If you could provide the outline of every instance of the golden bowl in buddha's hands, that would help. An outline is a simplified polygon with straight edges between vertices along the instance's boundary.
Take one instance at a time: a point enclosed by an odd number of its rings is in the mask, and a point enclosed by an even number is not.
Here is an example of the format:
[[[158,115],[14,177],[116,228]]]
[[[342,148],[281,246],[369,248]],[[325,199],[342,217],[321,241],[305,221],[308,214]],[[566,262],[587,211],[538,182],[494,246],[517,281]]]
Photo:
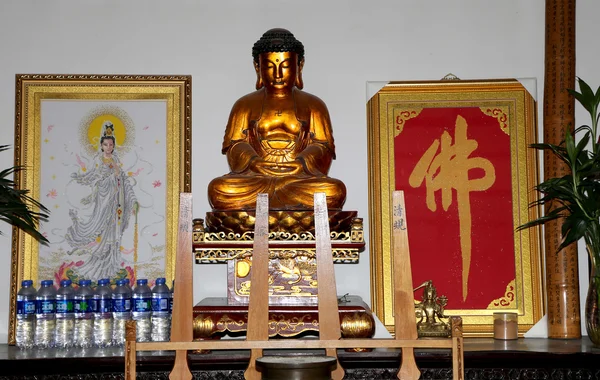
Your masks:
[[[261,144],[265,150],[268,154],[275,155],[284,155],[294,150],[297,141],[291,140],[270,139],[268,140],[262,140]]]
[[[268,170],[276,175],[296,173],[301,168],[297,163],[275,162],[265,162],[264,169]]]

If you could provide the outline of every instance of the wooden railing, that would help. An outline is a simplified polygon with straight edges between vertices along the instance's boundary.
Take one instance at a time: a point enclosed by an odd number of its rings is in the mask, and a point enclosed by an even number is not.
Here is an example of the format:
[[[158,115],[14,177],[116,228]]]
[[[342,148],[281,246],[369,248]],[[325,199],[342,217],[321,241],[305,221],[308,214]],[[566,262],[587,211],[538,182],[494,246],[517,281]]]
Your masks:
[[[211,340],[192,342],[192,270],[193,256],[191,248],[192,231],[191,220],[191,194],[181,194],[180,201],[178,246],[177,250],[172,333],[170,342],[136,343],[135,321],[127,321],[125,356],[125,380],[134,380],[136,376],[136,355],[138,351],[176,350],[175,364],[170,376],[170,380],[188,380],[193,378],[187,363],[187,351],[192,350],[251,350],[251,358],[244,377],[248,380],[258,380],[262,378],[255,365],[256,359],[261,356],[264,349],[292,350],[313,349],[324,349],[327,355],[337,359],[337,349],[360,348],[370,349],[379,348],[402,348],[402,361],[397,375],[399,379],[419,379],[420,373],[414,358],[414,348],[443,348],[452,350],[453,380],[464,380],[462,318],[451,317],[451,338],[434,338],[418,339],[416,325],[404,198],[402,192],[395,192],[393,200],[394,211],[393,232],[395,325],[396,339],[340,339],[340,325],[337,307],[337,295],[333,267],[325,194],[315,194],[315,222],[318,278],[319,320],[320,339],[302,339],[268,340],[268,200],[265,195],[259,195],[257,202],[256,223],[254,241],[247,339],[243,341]],[[332,373],[332,380],[342,380],[344,372],[338,361],[336,369]]]

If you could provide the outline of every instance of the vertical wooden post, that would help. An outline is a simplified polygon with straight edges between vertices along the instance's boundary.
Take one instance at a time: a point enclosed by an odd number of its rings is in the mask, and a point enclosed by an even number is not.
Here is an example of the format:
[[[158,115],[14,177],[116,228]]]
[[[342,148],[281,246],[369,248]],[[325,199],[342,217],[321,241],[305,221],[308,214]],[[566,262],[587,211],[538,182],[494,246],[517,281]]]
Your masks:
[[[171,332],[171,341],[178,342],[191,342],[193,339],[193,317],[192,308],[193,286],[193,274],[192,235],[193,231],[192,224],[192,195],[189,193],[181,193],[179,205],[178,238],[176,255],[174,299]],[[192,376],[187,363],[187,350],[177,350],[174,367],[169,377],[172,380],[191,380]]]
[[[337,340],[341,339],[341,335],[335,276],[332,257],[332,252],[329,223],[327,206],[325,193],[315,193],[314,198],[314,214],[316,246],[317,278],[319,337],[322,340]],[[337,352],[336,348],[326,349],[326,354],[331,357],[335,357],[337,361],[337,367],[331,374],[333,380],[342,380],[344,376],[344,371],[337,359]]]
[[[393,196],[393,221],[392,225],[393,237],[392,251],[393,257],[393,270],[395,334],[395,339],[418,339],[416,323],[413,286],[407,228],[406,211],[403,191],[394,191]],[[402,348],[402,361],[398,377],[400,379],[412,379],[416,380],[421,376],[414,357],[414,348],[405,348]]]
[[[126,322],[126,329],[125,352],[125,380],[136,380],[136,321],[130,320]]]
[[[544,139],[546,143],[558,144],[564,139],[567,128],[572,132],[574,124],[574,99],[566,90],[575,88],[575,0],[546,0],[546,31],[545,54],[544,99]],[[548,333],[550,338],[577,338],[581,337],[579,296],[577,247],[575,243],[558,252],[561,241],[561,221],[554,221],[545,224],[546,278],[548,318]],[[560,177],[568,173],[568,167],[549,151],[544,153],[544,179]],[[550,205],[546,209],[547,213],[554,205]]]
[[[269,211],[268,194],[259,194],[257,198],[252,262],[251,283],[247,324],[247,340],[254,340],[265,341],[269,339],[268,321],[269,305],[268,282],[269,273],[268,268],[269,259],[268,236],[268,217]],[[261,380],[261,375],[256,368],[256,359],[262,356],[262,349],[252,349],[248,367],[244,375],[246,380]]]
[[[464,356],[463,339],[463,335],[462,318],[457,316],[452,316],[450,319],[451,326],[452,342],[452,349],[453,371],[453,379],[458,380],[464,380],[464,364],[463,360]]]

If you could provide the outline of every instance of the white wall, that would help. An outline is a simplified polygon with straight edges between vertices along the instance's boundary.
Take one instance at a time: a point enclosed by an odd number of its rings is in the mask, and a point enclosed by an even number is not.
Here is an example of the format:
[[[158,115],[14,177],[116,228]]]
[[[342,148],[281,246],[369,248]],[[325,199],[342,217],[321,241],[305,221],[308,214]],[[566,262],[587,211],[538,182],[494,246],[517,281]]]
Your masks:
[[[516,77],[538,78],[538,100],[543,93],[544,45],[544,0],[489,0],[421,1],[399,0],[356,1],[288,0],[253,1],[115,0],[97,1],[63,0],[57,1],[5,0],[0,3],[0,144],[13,143],[15,73],[108,74],[191,74],[193,78],[193,175],[194,215],[200,217],[208,210],[206,187],[211,179],[228,171],[225,159],[220,152],[223,131],[231,105],[237,98],[253,89],[254,74],[251,62],[251,47],[265,30],[275,27],[290,29],[306,46],[305,90],[321,97],[327,104],[331,114],[338,152],[330,174],[348,184],[348,198],[345,209],[358,211],[366,219],[368,215],[368,191],[365,98],[366,81],[438,79],[451,72],[463,79]],[[600,82],[594,60],[598,56],[594,16],[600,11],[599,2],[583,1],[578,4],[578,74],[595,85]],[[369,250],[357,265],[336,265],[338,293],[353,293],[370,300]],[[0,344],[7,341],[10,256],[10,228],[2,223],[0,241],[0,325]],[[209,295],[225,295],[226,269],[225,265],[204,265],[194,267],[195,285],[194,303]],[[0,168],[11,166],[13,158],[10,152],[0,155]]]

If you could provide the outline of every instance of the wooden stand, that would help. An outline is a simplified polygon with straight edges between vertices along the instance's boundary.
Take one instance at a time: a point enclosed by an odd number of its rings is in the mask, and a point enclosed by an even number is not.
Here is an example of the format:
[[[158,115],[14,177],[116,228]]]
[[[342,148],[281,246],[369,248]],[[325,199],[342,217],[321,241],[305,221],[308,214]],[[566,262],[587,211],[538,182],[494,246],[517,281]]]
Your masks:
[[[269,258],[268,245],[268,194],[259,194],[257,199],[254,247],[252,261],[253,270],[251,276],[252,285],[250,295],[249,304],[247,338],[248,341],[267,341],[269,338],[268,327],[268,309],[269,305],[268,292],[268,262]],[[248,367],[245,373],[245,379],[250,380],[260,380],[261,376],[256,367],[256,359],[262,356],[262,348],[252,348]]]
[[[410,258],[406,220],[406,210],[404,196],[402,192],[393,192],[393,244],[392,249],[394,253],[393,260],[395,278],[393,278],[394,290],[394,307],[395,335],[396,339],[407,339],[414,340],[418,338],[416,323],[416,319],[414,316],[414,294]],[[413,348],[403,348],[402,355],[402,363],[398,378],[410,378],[419,379],[420,373],[415,361]]]
[[[268,340],[267,252],[268,252],[268,240],[265,239],[267,232],[261,221],[259,224],[259,209],[263,219],[266,220],[268,212],[265,210],[265,198],[259,197],[257,210],[257,226],[255,231],[255,256],[253,258],[253,271],[247,340],[191,342],[192,314],[191,311],[192,286],[191,271],[189,277],[180,277],[179,269],[190,265],[192,261],[191,242],[187,245],[188,230],[191,238],[191,195],[182,193],[182,198],[190,201],[181,202],[178,252],[177,252],[176,278],[181,281],[177,282],[174,302],[173,326],[179,326],[180,335],[172,333],[172,342],[135,343],[135,322],[128,322],[126,334],[125,379],[134,380],[136,375],[136,351],[175,350],[177,353],[176,363],[169,379],[191,379],[186,359],[180,353],[185,354],[186,350],[252,350],[249,366],[245,374],[246,379],[260,379],[260,373],[256,369],[255,360],[263,349],[325,349],[328,356],[336,358],[337,367],[332,374],[332,380],[342,380],[344,372],[337,359],[337,348],[402,348],[402,363],[398,373],[398,379],[418,379],[419,371],[415,364],[413,348],[451,348],[453,357],[453,377],[456,380],[464,379],[462,321],[460,317],[452,317],[452,339],[417,339],[414,303],[409,262],[402,258],[409,258],[403,193],[394,193],[394,263],[400,268],[396,272],[398,281],[395,282],[396,339],[340,339],[340,325],[338,319],[335,279],[331,260],[325,194],[315,194],[315,223],[317,228],[317,264],[319,269],[319,324],[321,325],[319,340]],[[185,370],[181,368],[184,359],[186,360]],[[181,219],[187,217],[188,225]],[[264,275],[262,279],[254,276]]]

